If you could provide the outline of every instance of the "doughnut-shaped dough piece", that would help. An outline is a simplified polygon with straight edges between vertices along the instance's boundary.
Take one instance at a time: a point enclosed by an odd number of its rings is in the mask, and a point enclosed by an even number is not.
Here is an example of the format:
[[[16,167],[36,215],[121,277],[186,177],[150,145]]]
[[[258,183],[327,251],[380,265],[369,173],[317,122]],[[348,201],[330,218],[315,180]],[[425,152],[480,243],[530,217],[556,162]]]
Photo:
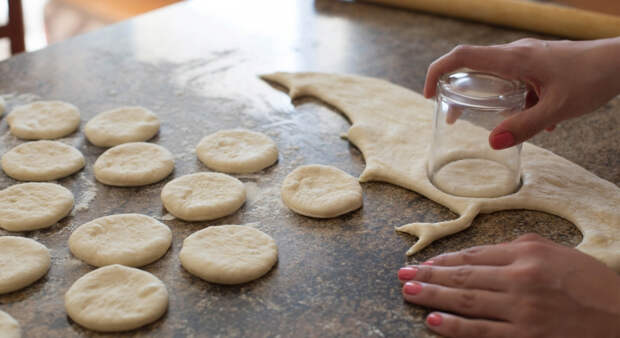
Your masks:
[[[173,156],[167,149],[155,144],[143,142],[135,142],[122,144],[109,149],[102,154],[96,161],[94,165],[94,171],[96,179],[100,182],[108,185],[125,187],[146,185],[158,182],[168,176],[174,170],[174,160]]]
[[[50,227],[69,214],[73,207],[74,203],[74,198],[72,193],[65,188],[57,184],[49,183],[24,183],[14,185],[0,191],[0,227],[8,231],[30,231]]]
[[[46,274],[49,269],[51,262],[49,250],[45,246],[34,240],[28,238],[12,236],[0,236],[0,294],[12,292],[26,287],[38,280]]]
[[[21,329],[19,323],[11,316],[5,312],[0,311],[0,338],[21,338]]]
[[[275,163],[278,158],[278,152],[276,144],[271,138],[266,135],[261,133],[243,129],[234,129],[230,130],[222,130],[209,135],[203,138],[197,146],[196,151],[198,158],[208,167],[216,171],[228,173],[250,173],[259,171]]]
[[[1,162],[2,168],[8,176],[21,181],[47,181],[62,178],[70,175],[78,171],[83,168],[85,164],[85,160],[80,151],[75,148],[57,141],[42,140],[38,141],[24,143],[13,148],[2,156]]]
[[[60,138],[72,133],[78,128],[80,121],[80,113],[77,107],[71,104],[60,101],[37,101],[31,103],[15,107],[7,116],[7,120],[12,134],[19,138],[31,140],[44,139],[53,139]]]
[[[319,218],[329,218],[339,216],[360,208],[363,202],[362,189],[357,179],[345,172],[335,167],[322,165],[305,165],[297,168],[287,175],[282,184],[281,195],[284,204],[293,211],[302,215]]]
[[[139,214],[118,214],[98,218],[80,226],[72,233],[69,239],[69,249],[78,258],[89,264],[97,267],[114,264],[120,264],[135,267],[140,267],[156,261],[166,253],[171,244],[172,234],[168,226],[148,216]]]
[[[215,173],[199,173],[182,176],[167,183],[162,190],[161,197],[164,206],[170,213],[178,218],[188,221],[201,221],[210,220],[226,216],[231,214],[241,207],[245,201],[246,195],[245,187],[242,182],[235,178],[225,174]]]
[[[272,237],[257,229],[248,226],[232,225],[221,225],[209,227],[194,233],[185,239],[179,256],[182,266],[192,274],[210,282],[221,284],[239,284],[248,282],[259,278],[268,272],[276,262],[278,253],[277,246]]]
[[[91,330],[106,332],[125,331],[135,329],[154,322],[164,314],[168,305],[168,292],[163,282],[151,273],[138,269],[121,265],[108,265],[85,274],[74,283],[65,294],[65,308],[69,316],[77,323]]]
[[[84,133],[88,140],[93,144],[100,147],[110,147],[125,143],[146,141],[152,138],[158,133],[160,126],[160,122],[158,117],[154,113],[147,109],[139,106],[130,106],[128,107],[122,107],[97,114],[95,117],[88,121],[84,128]]]

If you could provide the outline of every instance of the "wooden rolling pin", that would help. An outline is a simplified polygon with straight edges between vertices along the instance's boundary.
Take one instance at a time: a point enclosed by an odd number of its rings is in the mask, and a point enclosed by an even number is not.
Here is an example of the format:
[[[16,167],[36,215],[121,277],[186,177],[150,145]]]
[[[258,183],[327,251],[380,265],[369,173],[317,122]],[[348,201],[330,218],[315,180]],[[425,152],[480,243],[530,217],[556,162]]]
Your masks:
[[[461,18],[533,31],[578,39],[593,39],[620,36],[620,17],[606,14],[550,4],[539,3],[523,0],[359,0],[359,1],[386,5],[429,12],[437,14]]]

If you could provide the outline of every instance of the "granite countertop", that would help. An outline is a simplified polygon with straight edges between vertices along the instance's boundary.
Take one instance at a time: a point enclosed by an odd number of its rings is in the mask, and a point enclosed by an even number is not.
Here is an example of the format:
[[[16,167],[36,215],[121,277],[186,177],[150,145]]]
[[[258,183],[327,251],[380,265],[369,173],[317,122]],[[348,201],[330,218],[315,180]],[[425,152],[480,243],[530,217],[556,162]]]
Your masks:
[[[246,2],[204,1],[185,2],[0,63],[0,92],[7,100],[8,107],[37,98],[66,100],[81,108],[83,125],[98,112],[123,105],[142,105],[155,111],[162,120],[161,132],[153,141],[176,153],[175,173],[162,182],[139,188],[113,188],[94,181],[92,165],[103,150],[86,141],[81,130],[61,140],[78,148],[88,160],[85,170],[57,182],[75,193],[76,207],[73,214],[47,230],[16,234],[36,239],[52,250],[52,268],[44,278],[24,290],[0,296],[0,308],[20,321],[26,337],[98,336],[71,321],[64,312],[63,294],[78,277],[95,269],[71,256],[66,243],[73,229],[94,218],[115,213],[140,212],[163,220],[173,231],[173,246],[162,259],[143,268],[163,280],[170,292],[169,309],[161,320],[128,334],[135,336],[405,336],[434,336],[422,323],[428,309],[403,303],[396,274],[400,265],[421,261],[437,254],[475,245],[507,241],[527,232],[535,232],[571,247],[581,241],[581,233],[568,221],[537,211],[506,211],[477,217],[470,229],[440,240],[409,259],[404,254],[416,238],[395,232],[393,227],[414,221],[425,222],[453,219],[456,214],[416,193],[384,183],[364,183],[364,208],[331,220],[310,219],[290,212],[279,200],[279,186],[284,177],[297,166],[311,163],[331,164],[358,176],[365,165],[360,151],[338,136],[350,126],[344,117],[312,99],[291,103],[287,95],[258,79],[257,74],[279,71],[312,71],[350,73],[383,78],[421,92],[427,64],[458,44],[493,44],[507,42],[536,34],[361,3],[302,0]],[[277,164],[258,174],[236,175],[248,188],[248,201],[236,214],[213,221],[189,223],[168,217],[158,198],[163,184],[175,177],[208,169],[196,159],[192,150],[202,137],[221,128],[243,127],[267,133],[277,142],[281,153]],[[249,223],[271,235],[279,245],[279,262],[272,271],[259,280],[239,286],[221,286],[205,282],[184,271],[177,258],[184,237],[209,225]],[[551,150],[614,183],[620,184],[620,139],[618,135],[620,100],[616,98],[593,114],[561,124],[556,131],[535,136],[533,143]],[[22,142],[9,134],[5,116],[0,118],[0,154]],[[0,189],[17,183],[0,172]]]

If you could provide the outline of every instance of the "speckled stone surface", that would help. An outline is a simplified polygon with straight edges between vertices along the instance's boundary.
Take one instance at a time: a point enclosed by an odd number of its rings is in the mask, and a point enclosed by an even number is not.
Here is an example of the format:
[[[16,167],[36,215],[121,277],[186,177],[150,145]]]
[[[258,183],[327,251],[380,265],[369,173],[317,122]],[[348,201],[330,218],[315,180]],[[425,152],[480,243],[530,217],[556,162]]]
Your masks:
[[[99,336],[71,321],[64,312],[63,297],[70,284],[94,268],[72,257],[66,244],[72,230],[94,218],[115,213],[138,212],[156,217],[172,227],[174,244],[162,259],[144,268],[163,280],[170,292],[169,311],[157,322],[121,336],[201,337],[206,336],[370,336],[374,337],[433,336],[422,324],[428,309],[403,303],[396,273],[401,265],[475,245],[507,241],[527,232],[535,232],[566,245],[576,245],[582,237],[573,224],[552,215],[529,211],[507,211],[477,217],[471,228],[434,243],[408,260],[404,253],[416,238],[394,232],[394,227],[405,223],[447,220],[456,215],[418,194],[384,183],[364,183],[364,208],[341,217],[323,221],[296,215],[284,207],[279,198],[279,184],[292,169],[302,164],[331,164],[358,176],[365,165],[361,153],[338,136],[350,126],[344,117],[311,99],[290,104],[288,96],[258,79],[256,75],[280,70],[352,73],[383,78],[421,92],[427,64],[458,44],[499,44],[534,34],[372,5],[318,0],[310,1],[249,2],[200,1],[183,3],[28,54],[21,55],[0,63],[0,94],[6,98],[8,109],[35,98],[67,100],[82,109],[82,125],[100,111],[123,105],[143,105],[161,116],[161,133],[152,140],[177,154],[174,174],[162,182],[139,188],[110,188],[94,181],[92,164],[104,150],[87,142],[81,130],[61,140],[78,148],[88,159],[84,170],[58,182],[76,194],[76,207],[72,214],[50,229],[17,234],[38,240],[52,250],[52,268],[44,278],[24,290],[0,296],[0,308],[20,321],[26,337],[58,337]],[[169,218],[158,196],[165,182],[185,174],[207,170],[192,153],[200,138],[221,128],[242,127],[270,134],[280,147],[279,163],[257,174],[236,175],[248,188],[248,201],[236,214],[210,222],[189,223]],[[184,237],[209,225],[249,223],[272,236],[279,245],[279,262],[270,273],[256,281],[239,286],[218,286],[193,277],[180,266],[178,255]],[[533,142],[567,158],[615,184],[620,184],[620,99],[615,99],[595,113],[560,125],[556,131],[535,136]],[[22,142],[9,134],[5,116],[0,118],[0,154]],[[0,189],[17,183],[0,172]]]

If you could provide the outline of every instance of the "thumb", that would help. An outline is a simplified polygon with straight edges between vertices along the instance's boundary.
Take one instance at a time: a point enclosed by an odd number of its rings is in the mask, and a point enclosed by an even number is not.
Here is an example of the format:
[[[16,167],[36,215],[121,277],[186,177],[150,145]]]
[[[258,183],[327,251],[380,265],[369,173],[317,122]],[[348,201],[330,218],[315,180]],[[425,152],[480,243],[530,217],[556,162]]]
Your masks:
[[[548,111],[548,107],[542,102],[541,102],[527,109],[507,118],[498,125],[489,135],[489,143],[492,148],[497,150],[507,148],[523,142],[529,139],[544,129],[553,125],[556,121],[550,121]]]

